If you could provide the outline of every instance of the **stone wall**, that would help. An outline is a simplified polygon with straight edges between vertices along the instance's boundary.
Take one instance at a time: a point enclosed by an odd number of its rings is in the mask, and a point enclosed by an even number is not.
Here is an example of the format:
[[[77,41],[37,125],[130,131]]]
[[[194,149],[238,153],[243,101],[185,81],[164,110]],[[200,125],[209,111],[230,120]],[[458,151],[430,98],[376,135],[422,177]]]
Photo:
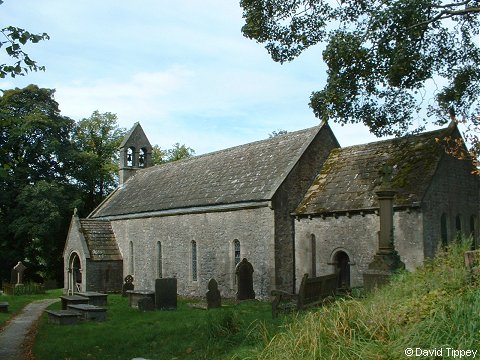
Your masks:
[[[306,273],[312,274],[312,234],[315,238],[316,248],[315,258],[316,262],[316,276],[328,275],[335,272],[336,267],[333,263],[336,255],[339,251],[345,252],[350,260],[350,287],[363,286],[363,273],[367,268],[378,248],[379,216],[373,213],[361,215],[357,213],[350,216],[343,215],[322,217],[302,218],[295,222],[295,254],[297,291],[302,276]],[[395,247],[408,270],[412,270],[423,263],[422,215],[419,211],[395,211],[394,216],[394,227]]]
[[[119,292],[122,290],[123,280],[123,261],[95,261],[87,260],[86,269],[86,284],[85,289],[86,291],[109,292]]]
[[[441,243],[441,218],[442,214],[446,214],[447,226],[447,238],[450,243],[456,236],[456,216],[460,216],[462,233],[470,234],[470,222],[472,215],[475,226],[475,237],[478,245],[478,219],[479,207],[478,184],[478,176],[472,175],[470,164],[466,161],[462,161],[445,154],[440,162],[433,180],[427,192],[422,205],[425,216],[424,234],[425,242],[425,256],[430,257],[434,256],[436,250]]]
[[[294,240],[295,236],[294,219],[290,214],[295,210],[313,181],[320,171],[331,150],[339,145],[333,133],[328,125],[324,125],[315,138],[307,148],[299,160],[276,193],[273,200],[273,206],[275,210],[275,266],[276,270],[275,285],[276,289],[292,292],[295,286],[294,270],[295,272]]]
[[[257,297],[267,297],[274,280],[274,211],[268,207],[205,213],[118,220],[110,221],[124,260],[124,276],[130,274],[132,265],[135,288],[153,290],[156,277],[176,277],[178,281],[178,293],[182,295],[205,296],[209,279],[213,277],[217,280],[221,294],[226,297],[235,297],[236,288],[233,240],[239,239],[241,248],[241,258],[247,258],[254,268],[253,281]],[[193,280],[192,257],[192,241],[196,241],[197,261],[197,280]],[[159,261],[159,242],[161,246],[161,265]],[[133,257],[130,255],[133,248]]]

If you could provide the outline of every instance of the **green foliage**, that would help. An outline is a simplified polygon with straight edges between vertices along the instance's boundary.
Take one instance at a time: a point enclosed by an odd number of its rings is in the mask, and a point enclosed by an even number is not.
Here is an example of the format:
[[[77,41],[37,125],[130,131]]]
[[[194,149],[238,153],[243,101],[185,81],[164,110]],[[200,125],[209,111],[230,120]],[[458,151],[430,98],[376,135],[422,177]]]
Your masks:
[[[45,270],[50,266],[51,270],[62,261],[59,253],[63,247],[66,232],[65,215],[73,210],[70,206],[72,193],[68,178],[70,169],[69,155],[72,150],[70,135],[74,123],[71,119],[61,116],[58,104],[54,99],[54,90],[41,89],[33,84],[23,89],[6,90],[0,98],[0,241],[0,270],[2,278],[8,277],[14,264],[20,260],[25,261],[29,275]]]
[[[44,33],[38,34],[34,34],[24,29],[12,26],[8,26],[1,29],[0,32],[3,36],[0,42],[0,48],[3,47],[5,49],[6,55],[14,60],[13,64],[0,63],[0,78],[5,78],[8,74],[12,77],[25,75],[29,71],[44,71],[46,67],[37,65],[37,63],[21,48],[28,43],[34,44],[44,40],[49,40],[48,34]],[[0,5],[4,2],[0,1]]]
[[[260,345],[255,333],[257,324],[263,323],[267,333],[274,334],[279,328],[279,321],[271,319],[271,308],[268,302],[249,301],[236,304],[226,301],[222,308],[207,310],[193,308],[188,304],[193,300],[179,299],[177,311],[158,311],[143,313],[128,306],[128,299],[120,296],[111,294],[108,299],[107,321],[101,323],[89,322],[81,323],[75,326],[58,326],[47,323],[45,315],[40,324],[34,347],[35,359],[85,359],[89,358],[106,359],[128,359],[139,357],[150,359],[217,359],[242,358]],[[51,308],[59,309],[61,304],[55,304]],[[108,334],[108,341],[105,341],[105,334]]]
[[[29,282],[20,286],[17,286],[13,284],[4,284],[3,287],[3,292],[8,295],[21,296],[26,295],[45,294],[45,289],[43,285],[44,284],[40,284]]]
[[[282,130],[280,129],[276,131],[271,131],[273,132],[269,134],[269,139],[275,137],[283,135],[289,133],[285,130]]]
[[[90,118],[76,122],[61,115],[58,104],[54,99],[54,90],[40,88],[34,84],[23,89],[5,90],[0,99],[0,279],[8,278],[12,267],[21,259],[27,267],[26,278],[38,281],[42,278],[63,278],[63,264],[62,253],[72,213],[75,207],[83,217],[94,209],[117,184],[117,150],[126,130],[118,128],[116,114],[94,112]]]
[[[40,294],[20,295],[5,295],[7,294],[0,295],[0,302],[9,302],[9,313],[0,313],[0,329],[4,326],[6,322],[22,311],[25,306],[31,302],[44,299],[51,298],[57,298],[62,295],[62,289],[55,290],[48,290],[45,292]]]
[[[154,146],[152,152],[152,160],[154,165],[157,165],[166,163],[190,158],[195,155],[195,151],[191,148],[179,143],[175,143],[172,148],[163,150],[157,145]]]
[[[479,349],[480,345],[478,334],[480,330],[480,291],[477,286],[469,281],[468,272],[464,265],[464,252],[470,248],[470,241],[454,244],[445,250],[439,250],[437,257],[412,273],[402,272],[388,285],[362,299],[353,298],[339,299],[331,305],[305,314],[294,316],[283,332],[276,335],[259,354],[255,354],[252,358],[268,359],[405,359],[404,350],[410,348],[436,349],[449,346],[455,349]]]
[[[72,141],[75,147],[73,162],[76,164],[72,174],[76,180],[79,187],[83,190],[85,207],[82,212],[87,214],[94,209],[104,198],[109,193],[117,186],[118,182],[117,176],[118,172],[118,149],[125,135],[126,130],[119,127],[117,123],[117,115],[107,112],[102,114],[95,110],[89,118],[83,119],[76,124],[73,130],[72,137]]]
[[[444,2],[437,0],[421,0],[369,1],[347,0],[339,2],[320,0],[241,0],[245,24],[242,29],[244,36],[265,44],[273,60],[281,62],[291,61],[309,47],[322,43],[326,44],[322,57],[327,67],[328,80],[323,89],[312,94],[310,104],[317,116],[323,121],[334,120],[343,124],[362,122],[378,136],[391,135],[402,135],[414,126],[420,117],[419,110],[429,108],[424,121],[431,115],[436,115],[435,122],[445,124],[453,117],[475,124],[480,116],[480,106],[478,95],[480,91],[480,51],[478,40],[480,25],[480,6],[476,0]],[[428,82],[435,78],[435,105],[427,106],[426,94],[431,97]]]

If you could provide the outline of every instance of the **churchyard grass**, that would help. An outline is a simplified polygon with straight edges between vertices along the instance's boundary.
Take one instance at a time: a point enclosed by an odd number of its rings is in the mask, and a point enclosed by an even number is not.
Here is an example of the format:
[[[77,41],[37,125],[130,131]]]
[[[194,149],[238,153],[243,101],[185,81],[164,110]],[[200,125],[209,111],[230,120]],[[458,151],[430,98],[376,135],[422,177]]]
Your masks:
[[[394,360],[406,358],[406,351],[436,351],[432,356],[423,354],[423,358],[448,358],[447,349],[464,350],[480,350],[480,278],[471,277],[464,265],[464,251],[468,250],[469,242],[452,245],[447,251],[441,251],[434,260],[430,261],[413,273],[404,272],[397,274],[390,284],[367,295],[360,291],[355,292],[355,297],[343,297],[321,308],[272,319],[270,302],[248,301],[237,304],[232,303],[220,309],[204,310],[190,308],[186,299],[179,300],[177,311],[161,311],[142,313],[128,307],[126,298],[115,295],[109,296],[108,321],[98,323],[93,322],[70,326],[57,326],[48,324],[43,317],[33,351],[37,359],[130,359],[136,357],[151,359],[362,359]]]
[[[401,272],[390,284],[363,298],[344,298],[318,310],[298,315],[260,351],[249,358],[254,359],[379,359],[392,360],[409,358],[405,355],[409,351],[414,358],[418,353],[423,358],[454,358],[448,355],[448,349],[465,350],[480,350],[480,279],[469,280],[468,270],[464,266],[464,251],[468,250],[470,242],[454,244],[445,252],[441,252],[435,259],[413,273]]]
[[[54,290],[47,290],[44,294],[24,295],[17,295],[13,296],[4,294],[0,296],[0,302],[9,302],[9,313],[0,313],[0,328],[4,326],[7,321],[15,315],[19,313],[27,304],[34,301],[39,300],[50,298],[58,298],[62,293],[62,289],[58,289]]]
[[[45,315],[42,317],[34,347],[34,353],[37,360],[48,359],[131,359],[139,356],[148,359],[225,359],[241,354],[247,355],[264,346],[262,335],[276,333],[284,320],[272,319],[270,302],[246,301],[239,303],[223,301],[222,308],[206,310],[190,307],[191,299],[178,299],[178,310],[170,311],[141,312],[128,306],[128,299],[111,293],[108,298],[107,322],[83,322],[77,325],[63,326],[48,324]],[[61,309],[58,303],[49,307],[49,309]]]

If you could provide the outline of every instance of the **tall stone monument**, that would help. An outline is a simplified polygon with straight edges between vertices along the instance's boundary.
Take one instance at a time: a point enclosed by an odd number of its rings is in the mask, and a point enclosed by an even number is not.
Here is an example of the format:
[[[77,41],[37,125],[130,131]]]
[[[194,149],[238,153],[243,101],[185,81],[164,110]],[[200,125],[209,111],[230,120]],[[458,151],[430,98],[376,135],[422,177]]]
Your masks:
[[[23,275],[24,271],[28,268],[20,261],[13,267],[12,276],[12,283],[15,283],[15,286],[23,286]]]
[[[368,291],[372,290],[376,287],[380,287],[388,282],[392,274],[396,271],[405,268],[405,264],[401,260],[394,246],[393,207],[393,203],[396,191],[390,188],[390,180],[387,178],[392,172],[385,171],[384,181],[382,187],[376,193],[379,203],[380,229],[378,233],[379,245],[373,260],[368,266],[368,270],[364,272],[363,276],[365,289]]]

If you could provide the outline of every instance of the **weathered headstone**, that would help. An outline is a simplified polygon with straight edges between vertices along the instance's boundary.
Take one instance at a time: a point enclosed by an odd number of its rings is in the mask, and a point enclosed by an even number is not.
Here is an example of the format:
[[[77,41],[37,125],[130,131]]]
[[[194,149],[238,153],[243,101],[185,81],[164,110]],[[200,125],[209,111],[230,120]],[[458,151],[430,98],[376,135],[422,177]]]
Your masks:
[[[160,279],[156,279],[155,284],[155,305],[158,310],[176,310],[177,306],[177,278],[162,278]]]
[[[216,280],[212,278],[212,279],[209,280],[208,286],[208,290],[206,294],[207,304],[207,309],[216,308],[222,307],[221,306],[221,297],[220,292],[218,289],[218,284]]]
[[[132,275],[127,275],[124,280],[125,282],[122,287],[122,297],[126,297],[128,295],[127,292],[127,291],[132,290],[134,290],[133,277]]]
[[[23,275],[24,271],[28,268],[20,261],[14,266],[12,273],[12,283],[14,283],[16,285],[23,285]],[[14,280],[13,277],[15,273],[16,277]]]
[[[464,253],[465,265],[469,273],[470,282],[471,281],[478,281],[479,278],[480,280],[480,251],[478,250],[472,250]]]
[[[138,310],[144,312],[150,311],[154,311],[155,309],[155,305],[153,299],[150,297],[145,297],[138,300]]]
[[[236,272],[238,288],[236,296],[237,300],[255,299],[255,293],[253,289],[253,274],[254,270],[252,265],[246,258],[242,258],[244,259],[238,264],[236,268]]]

